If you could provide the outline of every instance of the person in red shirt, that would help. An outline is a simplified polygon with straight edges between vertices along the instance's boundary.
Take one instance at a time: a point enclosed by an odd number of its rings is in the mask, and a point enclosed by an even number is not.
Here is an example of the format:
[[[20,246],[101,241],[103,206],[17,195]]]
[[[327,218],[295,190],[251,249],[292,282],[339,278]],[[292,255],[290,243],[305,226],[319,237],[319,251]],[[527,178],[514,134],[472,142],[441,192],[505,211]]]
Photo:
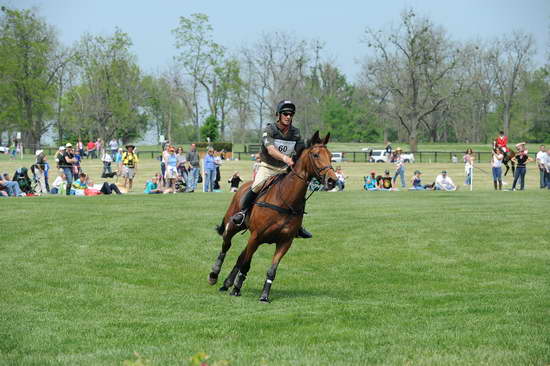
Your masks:
[[[94,141],[92,140],[90,140],[87,144],[87,155],[88,159],[95,159],[96,157],[96,145]]]
[[[496,141],[496,147],[499,148],[505,153],[509,152],[509,150],[507,146],[508,141],[508,137],[504,135],[504,131],[500,131],[498,136],[495,141]]]

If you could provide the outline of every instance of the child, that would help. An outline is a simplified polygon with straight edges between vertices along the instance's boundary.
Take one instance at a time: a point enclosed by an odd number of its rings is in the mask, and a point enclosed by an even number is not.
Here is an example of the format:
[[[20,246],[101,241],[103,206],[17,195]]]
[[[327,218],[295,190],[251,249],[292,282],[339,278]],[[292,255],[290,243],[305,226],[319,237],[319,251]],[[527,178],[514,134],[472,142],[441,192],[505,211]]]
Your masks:
[[[373,169],[373,171],[371,171],[369,176],[365,177],[365,180],[364,189],[368,191],[374,191],[378,190],[377,185],[376,173]]]
[[[230,191],[232,192],[236,192],[238,189],[239,185],[242,181],[242,180],[239,175],[239,171],[235,171],[233,175],[228,181],[229,184],[230,182]]]

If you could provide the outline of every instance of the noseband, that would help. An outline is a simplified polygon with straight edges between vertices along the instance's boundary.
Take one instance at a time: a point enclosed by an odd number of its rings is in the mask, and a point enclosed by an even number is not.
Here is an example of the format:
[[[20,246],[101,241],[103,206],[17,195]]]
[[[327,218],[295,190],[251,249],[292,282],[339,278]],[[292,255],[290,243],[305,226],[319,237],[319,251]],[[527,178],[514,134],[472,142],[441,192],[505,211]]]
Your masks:
[[[313,168],[314,177],[320,182],[322,182],[326,183],[327,173],[325,173],[322,177],[321,173],[326,170],[331,170],[335,171],[332,165],[328,165],[317,169],[315,164],[313,160],[312,153],[308,151],[308,157],[309,161]],[[304,181],[308,183],[309,183],[309,180],[301,176],[291,167],[291,172],[299,178]]]

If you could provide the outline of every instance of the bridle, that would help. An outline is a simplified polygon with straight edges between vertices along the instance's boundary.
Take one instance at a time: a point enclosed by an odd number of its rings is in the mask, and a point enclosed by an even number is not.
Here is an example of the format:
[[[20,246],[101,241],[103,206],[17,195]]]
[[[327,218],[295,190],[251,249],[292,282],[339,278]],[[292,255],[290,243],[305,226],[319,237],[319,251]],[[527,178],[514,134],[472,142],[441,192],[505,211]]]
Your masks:
[[[313,154],[310,150],[307,154],[308,154],[308,158],[309,162],[313,168],[314,177],[320,182],[324,182],[322,183],[326,186],[327,174],[321,175],[323,171],[328,170],[334,170],[333,166],[331,165],[324,166],[318,169],[317,168],[314,162]],[[309,183],[311,179],[308,180],[307,177],[303,177],[294,170],[293,167],[290,167],[291,171],[291,173],[298,177],[300,179],[309,184]],[[323,146],[323,148],[325,148],[326,149],[327,148]]]

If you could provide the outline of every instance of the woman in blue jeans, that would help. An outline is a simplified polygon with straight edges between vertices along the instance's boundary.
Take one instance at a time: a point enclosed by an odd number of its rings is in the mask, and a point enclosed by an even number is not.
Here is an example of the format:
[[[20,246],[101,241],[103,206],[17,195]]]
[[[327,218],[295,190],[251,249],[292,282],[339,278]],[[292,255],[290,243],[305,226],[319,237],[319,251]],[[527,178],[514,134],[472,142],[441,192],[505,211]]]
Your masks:
[[[204,159],[204,174],[205,172],[204,184],[205,192],[213,192],[213,188],[216,177],[216,164],[214,156],[214,150],[210,147],[207,154]]]
[[[518,179],[520,182],[520,190],[524,190],[525,185],[526,163],[534,160],[528,157],[527,151],[524,150],[514,157],[517,164],[513,181],[512,190],[515,190]]]

